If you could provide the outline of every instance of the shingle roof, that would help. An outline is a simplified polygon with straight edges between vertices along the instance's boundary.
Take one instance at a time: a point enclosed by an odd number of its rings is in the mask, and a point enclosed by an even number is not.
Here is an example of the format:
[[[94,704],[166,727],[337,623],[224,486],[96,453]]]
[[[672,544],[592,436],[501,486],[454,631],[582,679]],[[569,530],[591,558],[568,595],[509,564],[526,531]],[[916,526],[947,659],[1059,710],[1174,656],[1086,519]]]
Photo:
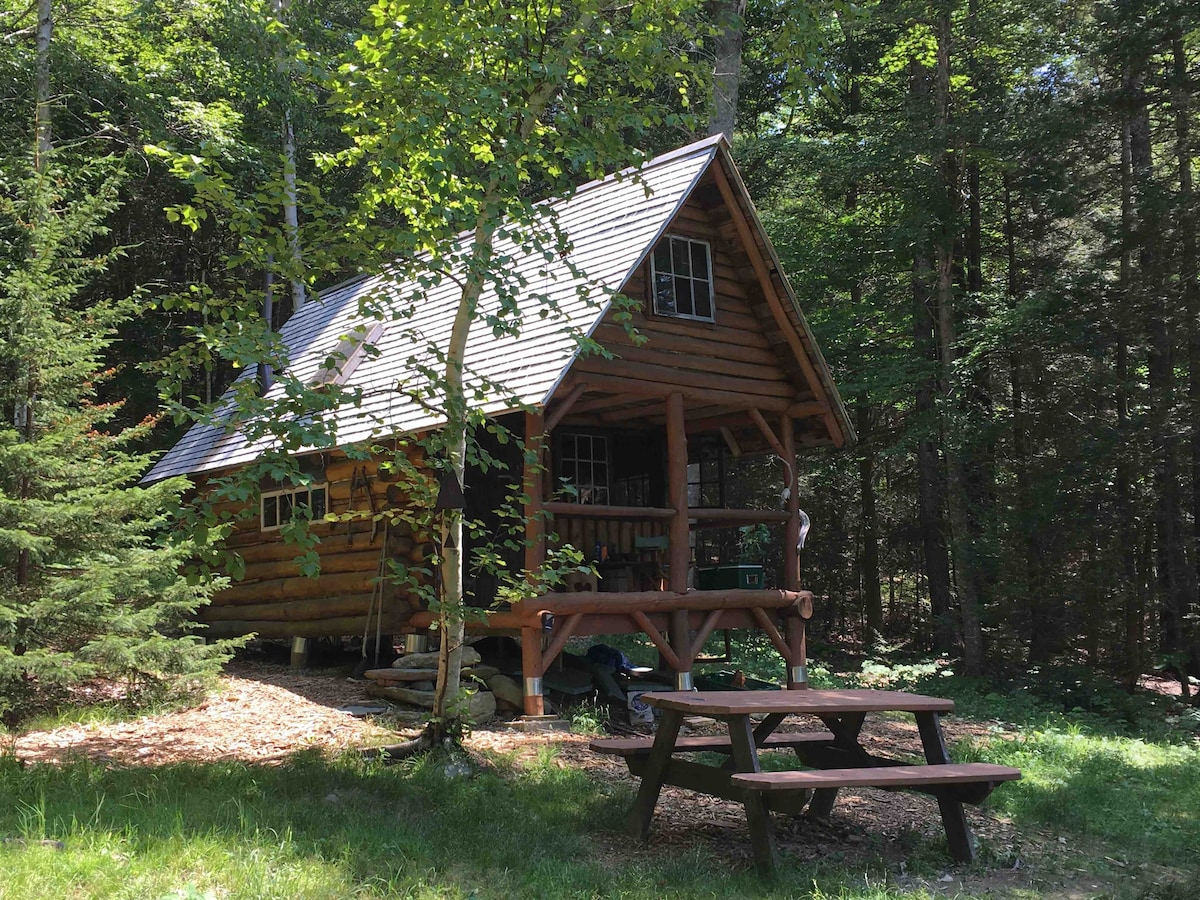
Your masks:
[[[556,301],[560,314],[542,319],[534,308],[521,311],[528,316],[519,336],[496,337],[481,323],[472,328],[466,351],[466,371],[506,389],[491,392],[480,407],[491,414],[514,408],[513,398],[526,405],[545,406],[576,355],[578,333],[590,334],[607,312],[612,296],[632,276],[720,149],[720,136],[700,141],[649,161],[633,179],[630,171],[582,186],[567,199],[554,203],[558,224],[571,240],[574,273],[564,260],[545,261],[539,254],[523,254],[510,242],[498,242],[498,253],[514,253],[517,271],[534,297]],[[446,347],[459,295],[457,284],[448,278],[426,292],[410,318],[391,323],[377,343],[379,354],[360,363],[347,383],[362,390],[362,405],[340,407],[331,423],[338,447],[440,425],[440,417],[395,387],[399,384],[412,388],[420,379],[415,363],[431,360],[429,346]],[[290,355],[289,372],[306,380],[316,375],[339,343],[361,320],[359,300],[384,292],[403,297],[416,290],[416,284],[398,284],[380,275],[358,278],[326,291],[291,318],[281,331]],[[197,423],[145,476],[147,482],[182,474],[199,474],[248,464],[269,448],[269,441],[249,442],[240,430]],[[493,290],[481,297],[480,310],[496,309],[498,301]],[[227,396],[221,412],[231,419],[233,403]],[[589,285],[597,286],[590,298],[579,293]]]

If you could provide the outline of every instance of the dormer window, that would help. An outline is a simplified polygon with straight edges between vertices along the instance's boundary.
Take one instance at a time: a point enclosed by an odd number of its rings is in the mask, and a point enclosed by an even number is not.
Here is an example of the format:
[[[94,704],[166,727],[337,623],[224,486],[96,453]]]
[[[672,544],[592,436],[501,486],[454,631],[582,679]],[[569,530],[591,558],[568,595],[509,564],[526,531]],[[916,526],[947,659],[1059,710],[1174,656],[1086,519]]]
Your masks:
[[[654,250],[651,261],[651,283],[653,287],[653,312],[659,315],[710,321],[714,321],[713,286],[710,247],[706,242],[668,234],[661,240]]]
[[[315,374],[309,381],[309,387],[317,388],[327,385],[344,385],[370,350],[374,349],[385,330],[385,322],[357,324],[346,334],[341,337],[336,348],[331,351]]]

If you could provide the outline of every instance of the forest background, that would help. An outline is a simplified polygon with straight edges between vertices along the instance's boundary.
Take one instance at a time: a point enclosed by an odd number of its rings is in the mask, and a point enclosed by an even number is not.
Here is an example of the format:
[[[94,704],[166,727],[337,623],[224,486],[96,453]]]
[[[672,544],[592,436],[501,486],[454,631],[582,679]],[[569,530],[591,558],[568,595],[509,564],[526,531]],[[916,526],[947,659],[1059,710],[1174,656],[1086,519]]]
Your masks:
[[[807,456],[803,503],[816,525],[805,555],[805,584],[820,595],[817,634],[861,637],[959,657],[969,675],[1070,663],[1112,673],[1129,683],[1155,665],[1200,674],[1196,618],[1200,553],[1200,337],[1194,121],[1200,11],[1185,2],[754,2],[712,1],[699,12],[713,27],[710,41],[680,44],[679,53],[716,71],[714,95],[696,97],[699,115],[655,128],[643,149],[653,155],[702,135],[705,123],[732,133],[734,153],[853,415],[860,441],[851,450]],[[317,165],[348,146],[329,82],[369,20],[366,2],[189,3],[122,0],[54,4],[55,38],[46,55],[50,90],[39,103],[38,3],[0,2],[0,164],[4,422],[20,422],[29,358],[41,354],[58,367],[83,359],[104,375],[59,398],[72,429],[134,459],[171,445],[183,424],[159,414],[217,398],[235,371],[211,338],[219,323],[259,317],[266,271],[244,248],[252,231],[276,267],[275,325],[311,290],[336,281],[360,261],[325,253],[340,197],[349,209],[366,176],[352,167]],[[20,502],[61,443],[32,451],[19,426],[0,445],[0,562],[6,591],[21,585],[29,559],[81,532],[45,515],[46,544],[27,546]],[[57,221],[62,277],[46,296],[44,330],[31,332],[18,278],[31,259],[27,235]],[[134,462],[89,485],[87,515],[100,517],[136,475]],[[54,124],[52,175],[32,164],[41,124],[33,109],[50,110]],[[150,532],[180,487],[139,498],[138,527]],[[244,201],[197,215],[196,193],[216,187]],[[42,213],[25,201],[31,171],[56,188]],[[206,169],[180,170],[187,157],[220,167],[221,180],[198,184]],[[201,596],[175,597],[176,613]]]

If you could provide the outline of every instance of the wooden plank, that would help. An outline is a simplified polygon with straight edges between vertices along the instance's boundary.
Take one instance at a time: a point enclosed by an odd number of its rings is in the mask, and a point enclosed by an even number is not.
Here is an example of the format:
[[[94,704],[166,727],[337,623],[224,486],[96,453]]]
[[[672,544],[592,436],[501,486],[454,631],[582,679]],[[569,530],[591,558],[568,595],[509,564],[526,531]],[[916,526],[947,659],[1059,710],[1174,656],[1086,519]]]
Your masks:
[[[574,371],[579,379],[591,382],[593,375],[606,375],[634,381],[642,381],[743,395],[747,398],[744,402],[752,406],[758,397],[786,399],[785,409],[793,404],[800,390],[782,377],[762,378],[747,378],[705,372],[702,368],[680,369],[669,360],[653,363],[623,359],[603,360],[585,359],[576,363]]]
[[[754,791],[781,791],[803,789],[874,787],[899,789],[915,785],[949,785],[984,782],[1003,782],[1021,779],[1020,770],[1004,766],[982,763],[933,765],[903,765],[897,766],[734,774],[731,780],[735,785]]]
[[[778,356],[765,335],[758,330],[742,330],[723,328],[693,320],[656,317],[650,318],[639,312],[633,314],[632,323],[636,330],[644,335],[652,342],[659,336],[668,336],[692,341],[696,344],[712,346],[716,350],[723,350],[726,346],[752,348],[758,352],[768,354],[778,360]],[[624,333],[624,326],[614,321],[605,323]],[[623,344],[629,341],[623,336]]]
[[[658,692],[647,695],[647,702],[658,707],[676,709],[691,715],[723,715],[785,712],[798,714],[831,715],[888,711],[927,712],[950,712],[954,706],[952,700],[902,692],[849,689],[848,690],[762,691]]]
[[[674,369],[760,381],[791,383],[787,373],[774,359],[767,362],[735,360],[712,352],[705,352],[708,348],[692,343],[692,347],[685,351],[668,349],[660,345],[656,336],[650,338],[648,343],[639,347],[623,346],[612,348],[618,358],[627,362],[670,367]],[[607,371],[612,367],[597,364],[595,368]],[[800,389],[793,384],[791,392],[794,396]],[[579,371],[585,371],[592,366],[582,366]]]
[[[625,756],[649,754],[653,743],[653,737],[598,739],[589,743],[589,748],[595,752],[610,755]],[[790,732],[769,734],[758,746],[762,749],[790,749],[800,746],[831,743],[834,736],[828,732]],[[675,752],[708,752],[729,753],[732,740],[726,735],[689,735],[678,738],[675,745]]]

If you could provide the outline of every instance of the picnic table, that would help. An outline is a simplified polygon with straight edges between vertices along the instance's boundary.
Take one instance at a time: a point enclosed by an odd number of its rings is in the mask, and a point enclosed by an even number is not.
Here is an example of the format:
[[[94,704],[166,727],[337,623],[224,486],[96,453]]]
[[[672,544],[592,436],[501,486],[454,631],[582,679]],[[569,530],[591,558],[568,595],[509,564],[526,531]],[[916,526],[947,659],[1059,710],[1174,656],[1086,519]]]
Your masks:
[[[758,867],[770,871],[778,859],[769,813],[799,814],[807,805],[810,816],[828,817],[840,788],[870,786],[889,790],[906,789],[932,794],[937,800],[951,855],[961,861],[971,861],[974,850],[962,804],[980,804],[999,783],[1021,778],[1018,769],[983,763],[953,764],[947,750],[939,716],[954,709],[952,700],[894,691],[805,689],[777,691],[656,692],[643,695],[644,700],[662,711],[655,737],[599,740],[591,743],[593,751],[623,756],[632,774],[642,779],[628,822],[628,831],[640,840],[646,839],[663,784],[668,784],[743,803]],[[925,763],[918,766],[871,754],[858,741],[867,713],[902,712],[915,716]],[[762,772],[758,751],[779,748],[793,749],[807,770]],[[726,724],[727,735],[682,736],[680,732],[684,716],[708,716]],[[788,715],[811,715],[821,720],[826,731],[776,732]],[[703,751],[721,753],[727,758],[719,766],[680,758],[679,754]]]

